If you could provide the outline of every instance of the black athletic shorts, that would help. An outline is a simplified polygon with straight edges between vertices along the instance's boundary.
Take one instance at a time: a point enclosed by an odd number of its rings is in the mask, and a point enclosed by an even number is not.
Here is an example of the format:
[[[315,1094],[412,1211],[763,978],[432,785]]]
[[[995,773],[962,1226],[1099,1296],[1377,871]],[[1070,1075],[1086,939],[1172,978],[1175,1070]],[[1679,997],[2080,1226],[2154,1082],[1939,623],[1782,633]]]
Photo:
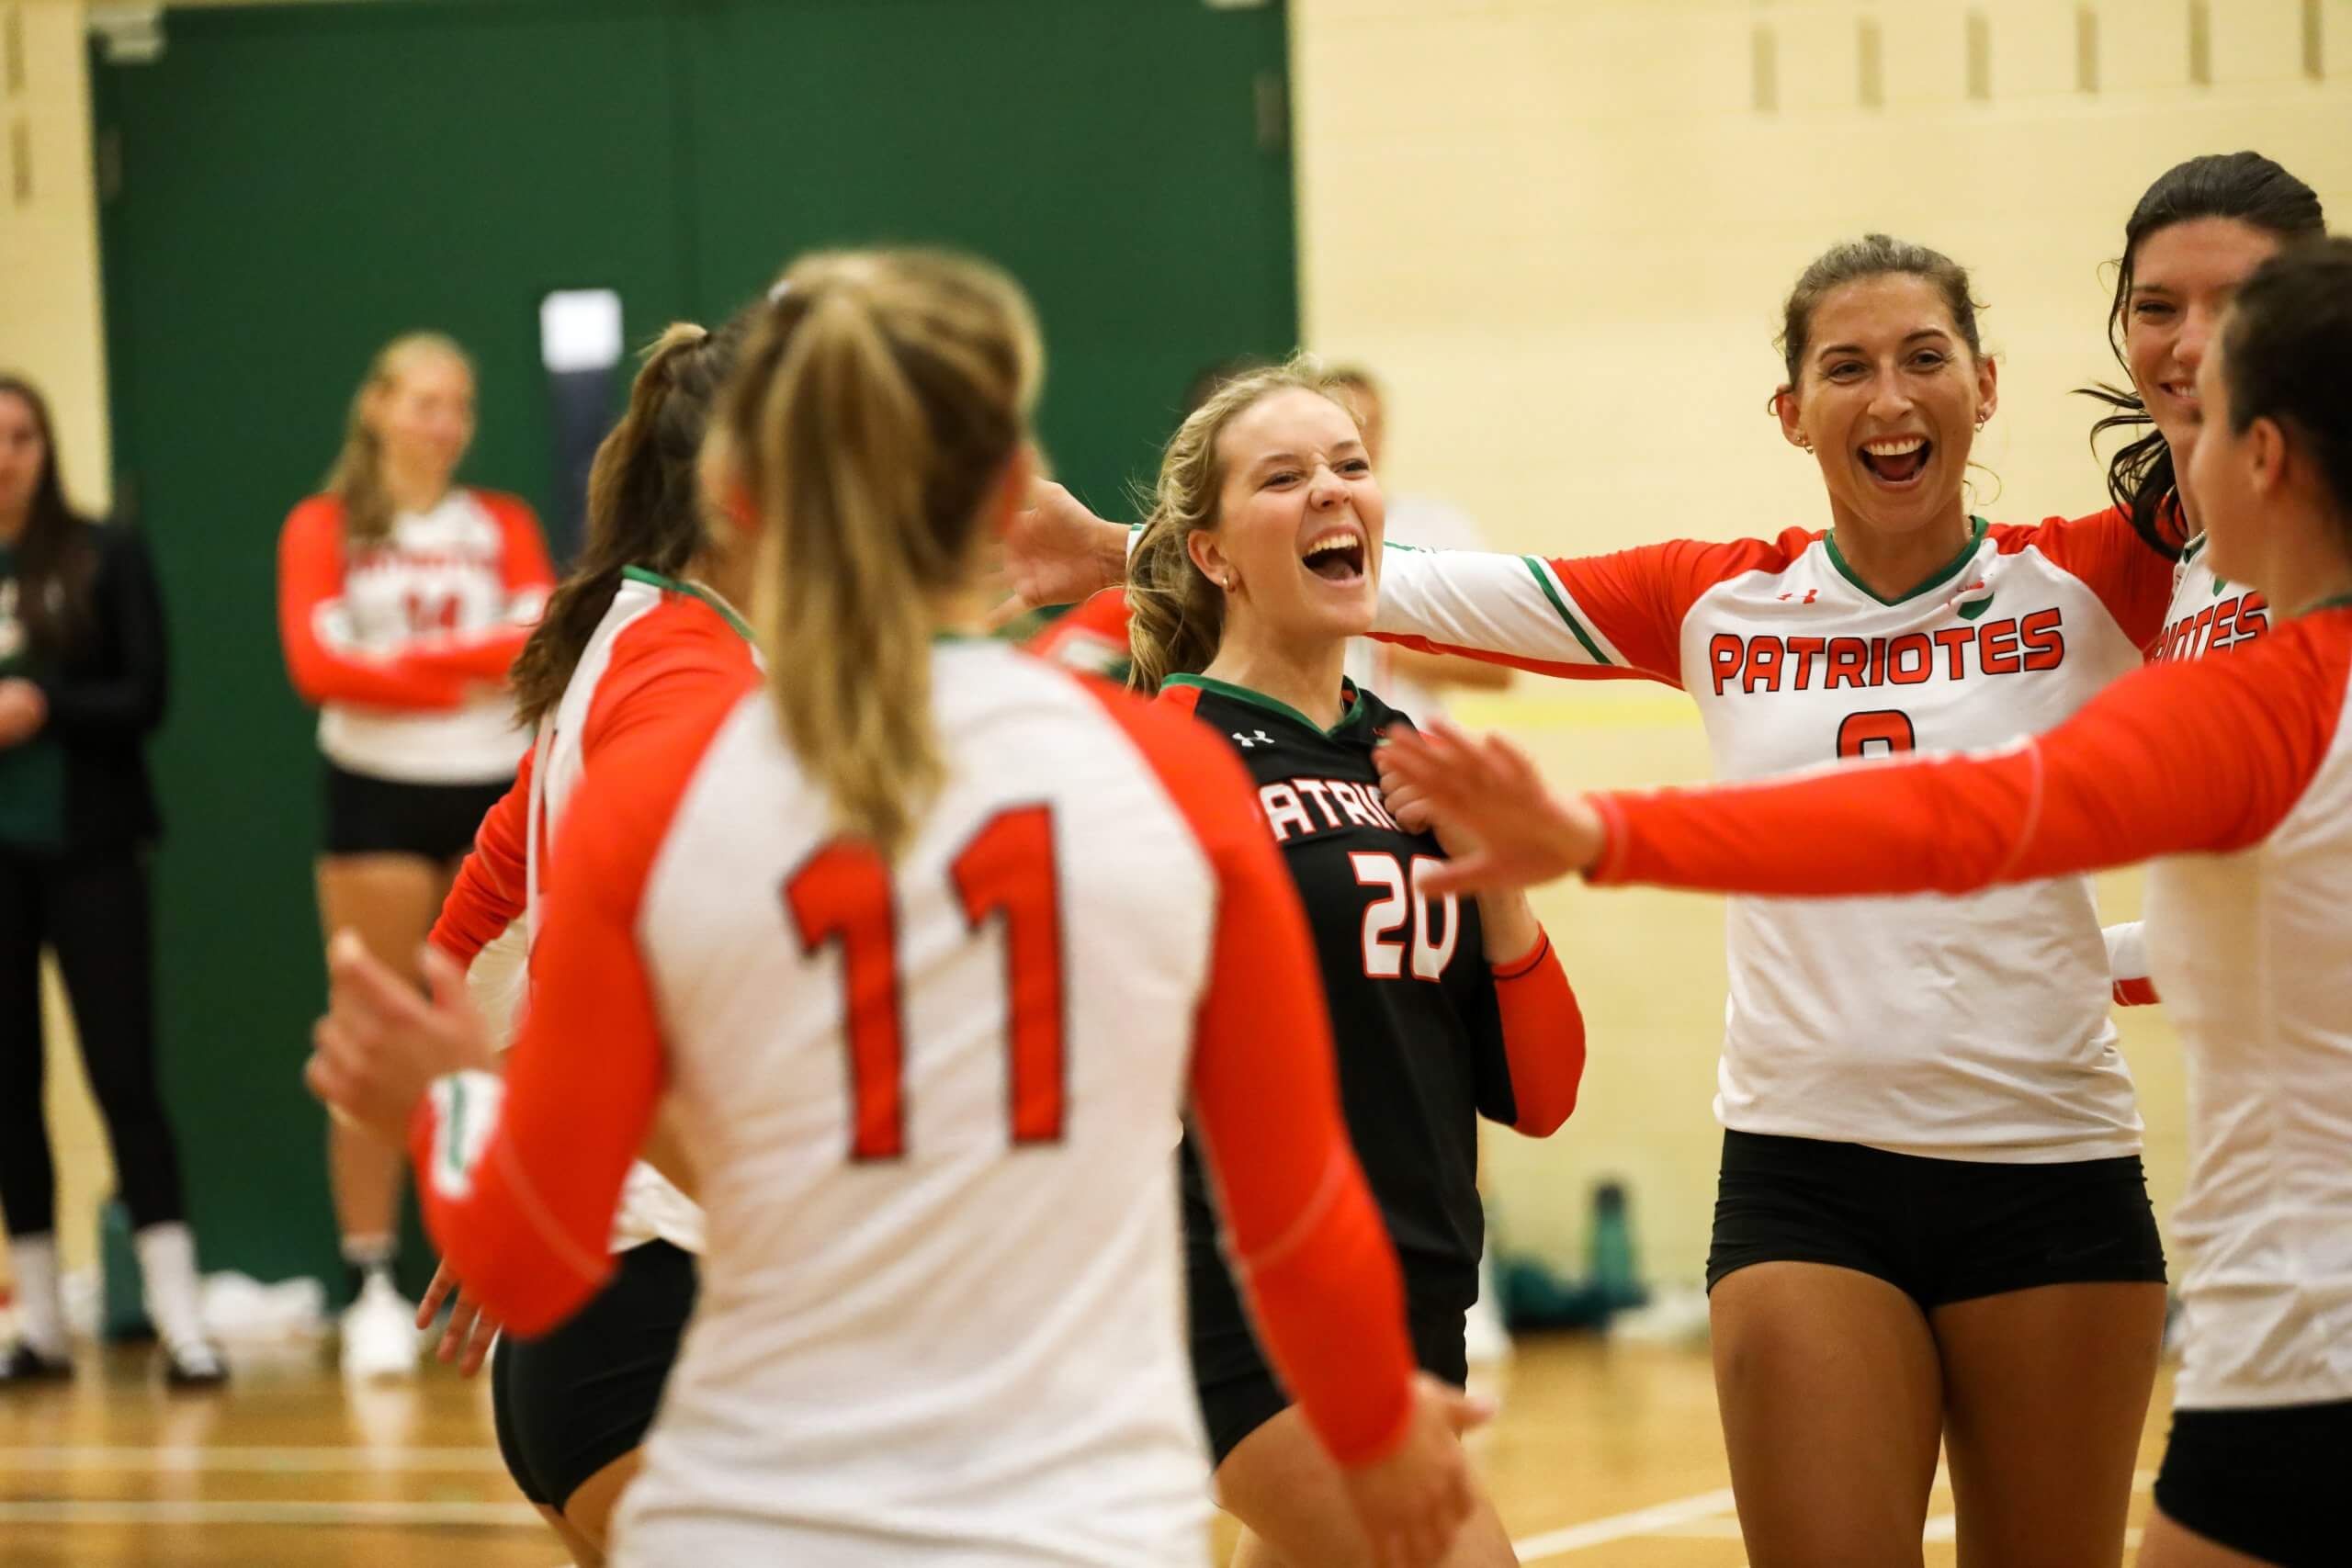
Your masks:
[[[694,1256],[658,1239],[618,1253],[615,1274],[587,1306],[550,1333],[532,1340],[502,1334],[492,1365],[493,1423],[506,1467],[528,1500],[560,1510],[582,1483],[642,1442],[658,1405],[695,1300],[697,1273]]]
[[[2129,1156],[2050,1164],[1995,1163],[1902,1155],[1853,1144],[1726,1131],[1706,1279],[1709,1289],[1740,1268],[1770,1261],[1804,1261],[1848,1268],[1884,1280],[1913,1297],[1922,1309],[2060,1282],[2165,1281],[2165,1259],[2139,1157]]]
[[[467,853],[485,816],[513,784],[512,778],[480,784],[417,784],[381,779],[344,769],[330,761],[325,769],[324,853],[332,856],[400,852],[444,863]]]
[[[2352,1400],[2322,1404],[2223,1410],[2177,1410],[2154,1490],[2155,1506],[2172,1521],[2207,1540],[2280,1568],[2335,1568],[2352,1558],[2346,1540],[2340,1489],[2352,1472]]]
[[[1197,1396],[1215,1464],[1220,1464],[1245,1438],[1295,1403],[1258,1345],[1244,1306],[1220,1254],[1188,1246],[1187,1291],[1190,1346]],[[1419,1367],[1457,1388],[1466,1383],[1465,1303],[1476,1298],[1476,1268],[1461,1280],[1416,1279],[1409,1267],[1406,1272],[1408,1333]]]

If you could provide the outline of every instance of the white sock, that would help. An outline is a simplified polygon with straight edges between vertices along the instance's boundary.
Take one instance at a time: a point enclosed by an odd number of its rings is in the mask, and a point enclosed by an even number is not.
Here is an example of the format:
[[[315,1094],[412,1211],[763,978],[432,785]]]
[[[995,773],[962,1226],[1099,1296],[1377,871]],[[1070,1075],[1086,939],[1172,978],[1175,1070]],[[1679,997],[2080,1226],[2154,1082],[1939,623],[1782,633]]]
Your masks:
[[[18,1337],[45,1359],[62,1359],[70,1354],[70,1342],[62,1309],[56,1244],[53,1234],[9,1238],[8,1258],[13,1279]]]
[[[151,1321],[168,1346],[185,1347],[206,1342],[192,1234],[185,1223],[172,1222],[143,1227],[135,1234],[135,1245],[141,1270],[145,1303]]]

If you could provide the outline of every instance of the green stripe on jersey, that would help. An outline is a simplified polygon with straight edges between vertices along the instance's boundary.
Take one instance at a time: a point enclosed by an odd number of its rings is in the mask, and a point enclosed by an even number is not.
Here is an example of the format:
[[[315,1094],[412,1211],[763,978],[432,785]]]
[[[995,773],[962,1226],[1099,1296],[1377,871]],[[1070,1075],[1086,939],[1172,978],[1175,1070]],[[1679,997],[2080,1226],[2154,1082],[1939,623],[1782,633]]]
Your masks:
[[[1546,597],[1567,627],[1596,664],[1608,667],[1611,662],[1569,609],[1559,590],[1555,588],[1546,566],[1534,556],[1521,556],[1521,559],[1526,564]]]

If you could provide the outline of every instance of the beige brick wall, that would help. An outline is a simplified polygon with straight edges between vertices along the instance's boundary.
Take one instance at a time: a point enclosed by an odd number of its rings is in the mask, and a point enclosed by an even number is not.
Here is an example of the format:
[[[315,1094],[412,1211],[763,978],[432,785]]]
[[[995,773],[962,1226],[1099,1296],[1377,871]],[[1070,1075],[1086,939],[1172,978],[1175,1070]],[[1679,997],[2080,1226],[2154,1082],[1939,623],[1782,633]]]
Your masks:
[[[2192,84],[2187,5],[2175,0],[2100,0],[2097,93],[2078,91],[2077,7],[2046,0],[1292,0],[1302,283],[1307,340],[1324,353],[1372,362],[1390,378],[1396,485],[1445,495],[1475,513],[1499,548],[1578,554],[1680,535],[1724,537],[1827,522],[1815,466],[1782,444],[1763,406],[1779,376],[1771,342],[1781,296],[1808,258],[1833,240],[1877,227],[1938,245],[1973,267],[2002,374],[2002,409],[1981,443],[1980,511],[2012,521],[2100,505],[2101,472],[2084,446],[2094,410],[2067,389],[2114,372],[2102,328],[2123,220],[2149,179],[2183,156],[2253,145],[2315,185],[2344,227],[2352,214],[2352,0],[2322,0],[2322,77],[2305,73],[2301,0],[2225,0],[2210,6],[2209,83]],[[1582,1110],[1550,1144],[1498,1137],[1489,1155],[1498,1221],[1512,1243],[1574,1259],[1594,1179],[1631,1179],[1647,1267],[1660,1278],[1697,1279],[1703,1260],[1718,1134],[1709,1111],[1724,991],[1719,904],[1690,896],[1552,891],[1541,900],[1586,1004],[1594,1046]],[[1668,692],[1523,681],[1515,694],[1465,710],[1523,735],[1559,780],[1603,785],[1693,780],[1707,767],[1702,736],[1684,699]],[[2183,1179],[2181,1073],[2168,1026],[2143,1013],[2126,1021],[2159,1209],[2169,1209]],[[1756,108],[1758,35],[1770,34],[1777,109]],[[1864,24],[1877,28],[1881,107],[1863,103]],[[2135,907],[2135,879],[2110,881],[2115,917]],[[1981,70],[1970,66],[1971,14],[1983,44]]]

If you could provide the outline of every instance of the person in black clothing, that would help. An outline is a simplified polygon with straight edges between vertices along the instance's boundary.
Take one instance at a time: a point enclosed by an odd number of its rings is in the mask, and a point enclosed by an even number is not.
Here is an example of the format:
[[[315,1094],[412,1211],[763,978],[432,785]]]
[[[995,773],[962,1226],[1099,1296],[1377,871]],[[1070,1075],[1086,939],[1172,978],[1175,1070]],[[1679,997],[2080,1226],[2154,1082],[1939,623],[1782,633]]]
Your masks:
[[[39,960],[44,943],[54,951],[72,1006],[85,1067],[108,1134],[169,1382],[184,1386],[220,1384],[226,1369],[202,1332],[193,1239],[186,1223],[177,1158],[155,1077],[146,851],[159,830],[142,748],[164,711],[166,655],[160,599],[138,535],[81,519],[64,502],[47,403],[26,380],[0,376],[0,1210],[6,1210],[19,1337],[0,1357],[0,1385],[71,1376],[54,1235],[55,1175],[43,1112],[44,1051]]]
[[[1476,1182],[1478,1115],[1544,1136],[1572,1111],[1585,1054],[1583,1022],[1556,956],[1523,897],[1462,902],[1421,897],[1417,871],[1446,852],[1435,838],[1395,818],[1383,801],[1373,755],[1385,730],[1410,721],[1343,677],[1347,641],[1372,627],[1384,522],[1383,500],[1354,420],[1309,367],[1296,364],[1233,378],[1183,422],[1164,455],[1153,513],[1137,543],[1130,572],[1132,685],[1187,709],[1227,736],[1259,784],[1260,807],[1298,886],[1316,941],[1332,1020],[1348,1127],[1405,1269],[1411,1331],[1422,1369],[1458,1385],[1465,1379],[1464,1314],[1476,1297],[1484,1221]],[[1319,1568],[1365,1561],[1338,1476],[1259,1348],[1218,1246],[1213,1199],[1189,1130],[1182,1152],[1193,1360],[1222,1504],[1247,1527],[1234,1563]],[[1512,1562],[1510,1540],[1485,1500],[1445,1561],[1460,1568]]]

